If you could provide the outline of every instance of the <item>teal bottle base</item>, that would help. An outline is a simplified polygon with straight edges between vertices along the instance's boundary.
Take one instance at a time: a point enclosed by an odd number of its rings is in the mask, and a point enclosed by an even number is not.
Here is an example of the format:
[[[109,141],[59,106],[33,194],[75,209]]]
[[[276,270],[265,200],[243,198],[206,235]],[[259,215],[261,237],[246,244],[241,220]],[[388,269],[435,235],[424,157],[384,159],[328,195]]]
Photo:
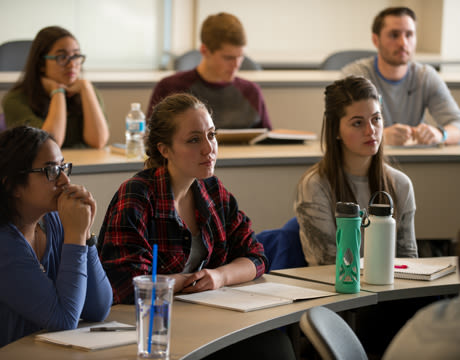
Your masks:
[[[351,294],[352,293],[356,293],[360,292],[360,285],[358,284],[345,284],[341,283],[337,284],[336,282],[335,288],[337,292],[342,293],[347,293]]]

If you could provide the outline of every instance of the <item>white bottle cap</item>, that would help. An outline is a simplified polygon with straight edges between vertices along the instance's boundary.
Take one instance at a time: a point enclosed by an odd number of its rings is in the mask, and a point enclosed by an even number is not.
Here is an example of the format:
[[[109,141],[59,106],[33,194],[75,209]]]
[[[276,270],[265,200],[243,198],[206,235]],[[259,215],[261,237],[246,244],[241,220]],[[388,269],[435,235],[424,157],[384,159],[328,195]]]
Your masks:
[[[138,102],[134,103],[131,103],[131,109],[134,110],[140,110],[140,103],[136,103]]]

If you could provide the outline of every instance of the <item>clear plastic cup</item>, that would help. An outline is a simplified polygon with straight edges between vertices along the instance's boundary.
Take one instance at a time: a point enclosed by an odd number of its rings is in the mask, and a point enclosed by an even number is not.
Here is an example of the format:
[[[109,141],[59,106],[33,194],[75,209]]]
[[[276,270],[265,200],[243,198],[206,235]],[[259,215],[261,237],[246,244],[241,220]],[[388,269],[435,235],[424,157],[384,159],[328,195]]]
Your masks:
[[[148,275],[134,277],[133,281],[135,296],[137,333],[138,353],[138,357],[142,358],[161,359],[168,359],[170,350],[171,314],[173,297],[174,279],[166,276],[158,275],[155,283],[152,282],[152,277]],[[152,309],[152,293],[156,294],[153,306],[153,317],[151,317]],[[149,336],[151,319],[153,320],[151,336]],[[151,337],[151,347],[149,352],[149,337]]]

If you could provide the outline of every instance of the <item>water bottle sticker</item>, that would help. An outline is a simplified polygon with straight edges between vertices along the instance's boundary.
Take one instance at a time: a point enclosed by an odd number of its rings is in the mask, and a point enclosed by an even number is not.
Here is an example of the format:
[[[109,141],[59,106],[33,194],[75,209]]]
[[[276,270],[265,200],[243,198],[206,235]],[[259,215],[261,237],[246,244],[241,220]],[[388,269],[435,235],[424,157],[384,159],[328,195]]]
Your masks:
[[[143,122],[134,122],[128,123],[127,121],[126,126],[126,130],[133,132],[143,132],[145,127],[145,123]]]

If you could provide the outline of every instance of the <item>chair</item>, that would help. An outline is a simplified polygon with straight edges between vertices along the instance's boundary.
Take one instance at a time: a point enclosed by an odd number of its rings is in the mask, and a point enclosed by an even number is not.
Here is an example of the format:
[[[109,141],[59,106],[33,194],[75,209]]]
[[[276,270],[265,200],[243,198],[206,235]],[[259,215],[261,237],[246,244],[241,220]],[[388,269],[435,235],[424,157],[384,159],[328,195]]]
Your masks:
[[[323,62],[320,66],[320,70],[340,70],[346,65],[354,61],[359,59],[374,56],[378,53],[376,51],[366,50],[348,50],[336,52],[328,56]]]
[[[190,70],[196,67],[200,63],[201,59],[201,54],[199,50],[191,50],[182,55],[178,57],[174,60],[174,70],[179,71],[183,71]],[[245,56],[240,69],[243,70],[262,70],[262,67],[249,58]]]
[[[5,130],[6,130],[7,126],[6,125],[5,117],[3,113],[0,113],[0,133]]]
[[[0,71],[23,71],[29,52],[33,40],[20,40],[18,41],[14,41],[6,42],[0,45]]]
[[[300,327],[310,342],[320,355],[323,360],[357,360],[361,359],[365,360],[369,359],[359,339],[345,321],[336,313],[324,307],[315,307],[307,310],[301,317],[300,322]]]
[[[262,243],[264,247],[264,251],[270,263],[269,270],[275,270],[289,268],[308,266],[304,256],[300,241],[299,232],[299,226],[296,217],[292,217],[281,229],[266,230],[256,235],[258,241]]]

